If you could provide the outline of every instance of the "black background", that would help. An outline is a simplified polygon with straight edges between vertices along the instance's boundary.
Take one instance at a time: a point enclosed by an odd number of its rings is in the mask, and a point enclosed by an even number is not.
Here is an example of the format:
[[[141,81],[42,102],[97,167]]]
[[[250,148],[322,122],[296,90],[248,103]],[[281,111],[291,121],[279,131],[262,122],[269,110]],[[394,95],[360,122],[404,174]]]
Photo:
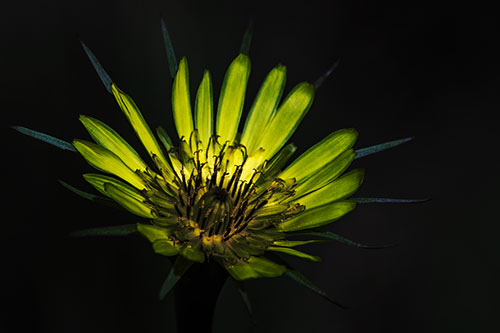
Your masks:
[[[74,239],[67,235],[77,229],[137,222],[134,216],[96,205],[74,195],[58,184],[57,178],[90,192],[80,175],[92,170],[80,157],[16,133],[8,127],[19,124],[67,140],[88,137],[78,120],[79,113],[93,116],[111,125],[136,147],[140,146],[127,122],[99,80],[79,44],[79,38],[87,43],[119,86],[133,97],[152,127],[163,124],[169,133],[174,133],[170,102],[171,84],[159,26],[160,14],[165,18],[178,57],[188,56],[192,92],[196,88],[206,67],[211,70],[216,96],[229,62],[238,54],[241,38],[250,18],[256,23],[251,52],[252,66],[245,113],[266,73],[279,62],[288,67],[287,90],[302,80],[314,81],[339,57],[341,65],[317,92],[314,104],[292,139],[299,147],[299,153],[337,128],[354,127],[359,131],[358,148],[413,135],[411,143],[356,161],[355,166],[367,168],[367,176],[358,196],[413,198],[431,197],[433,201],[416,205],[363,205],[327,229],[363,243],[400,242],[398,247],[382,250],[363,250],[336,243],[304,248],[324,258],[321,264],[290,260],[333,298],[353,308],[343,311],[287,278],[263,279],[247,284],[257,323],[254,329],[234,286],[230,283],[223,289],[215,315],[215,332],[496,332],[498,328],[498,199],[497,129],[498,95],[497,13],[476,3],[463,4],[438,2],[334,1],[312,1],[244,3],[229,1],[49,1],[10,2],[2,11],[2,121],[6,136],[3,146],[4,212],[2,226],[2,300],[7,310],[1,312],[0,331],[9,332],[175,332],[173,296],[160,303],[156,295],[170,267],[166,258],[154,255],[148,242],[139,237]]]

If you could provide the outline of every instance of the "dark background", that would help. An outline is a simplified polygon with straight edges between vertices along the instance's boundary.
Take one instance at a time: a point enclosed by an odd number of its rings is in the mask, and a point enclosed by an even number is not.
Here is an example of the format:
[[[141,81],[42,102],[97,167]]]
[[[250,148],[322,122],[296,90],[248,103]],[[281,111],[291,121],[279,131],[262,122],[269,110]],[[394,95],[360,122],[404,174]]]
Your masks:
[[[292,138],[301,152],[334,130],[353,126],[360,132],[357,148],[414,135],[409,144],[355,161],[355,166],[367,168],[367,176],[358,196],[413,198],[431,197],[433,201],[416,205],[360,205],[354,212],[326,228],[352,239],[369,244],[399,241],[398,247],[382,250],[363,250],[335,243],[304,248],[324,258],[321,264],[290,260],[333,298],[353,308],[343,311],[285,277],[248,282],[248,289],[258,327],[253,328],[236,288],[229,282],[222,292],[215,315],[215,332],[497,332],[499,267],[498,166],[496,162],[498,95],[497,13],[476,3],[356,1],[311,1],[247,3],[204,1],[48,1],[11,2],[2,10],[1,91],[3,125],[6,136],[3,146],[4,211],[2,227],[2,303],[1,332],[175,332],[173,296],[160,303],[156,296],[170,266],[166,258],[153,254],[148,242],[139,237],[74,239],[67,235],[77,229],[137,222],[136,217],[82,200],[59,185],[57,178],[90,192],[80,175],[92,170],[80,157],[16,133],[8,126],[21,125],[67,140],[88,137],[78,120],[79,113],[93,116],[115,127],[135,148],[140,145],[112,98],[103,87],[80,46],[79,38],[87,43],[119,86],[133,97],[152,127],[163,124],[170,133],[174,133],[170,104],[170,79],[159,26],[160,14],[165,18],[178,57],[188,56],[193,97],[205,67],[211,70],[216,96],[229,62],[236,56],[249,18],[256,22],[251,51],[252,66],[245,113],[267,72],[279,62],[288,68],[287,90],[302,80],[314,81],[339,57],[340,67],[316,94],[314,105]]]

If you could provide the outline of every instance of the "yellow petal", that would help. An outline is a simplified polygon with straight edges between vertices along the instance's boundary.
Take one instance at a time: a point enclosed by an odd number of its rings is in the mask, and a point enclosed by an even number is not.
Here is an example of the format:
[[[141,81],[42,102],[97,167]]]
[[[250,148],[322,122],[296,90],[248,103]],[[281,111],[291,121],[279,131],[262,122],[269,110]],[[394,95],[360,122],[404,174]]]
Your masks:
[[[117,133],[111,128],[102,122],[96,119],[82,115],[81,114],[80,120],[94,140],[100,145],[117,155],[131,170],[145,170],[147,167],[134,149]]]
[[[210,75],[208,71],[205,71],[203,78],[198,90],[196,98],[195,107],[195,114],[196,128],[198,132],[199,137],[202,142],[204,147],[208,146],[209,139],[212,135],[213,125],[213,108],[212,85]]]
[[[130,122],[136,133],[151,157],[155,155],[162,159],[166,163],[165,158],[161,149],[150,128],[144,119],[140,111],[132,99],[122,91],[113,83],[112,86],[112,92],[120,107]]]
[[[216,134],[220,136],[220,141],[222,145],[227,141],[231,142],[235,139],[244,103],[246,88],[250,70],[250,59],[245,54],[240,54],[230,65],[226,73],[223,84],[219,100],[216,127]]]
[[[299,204],[306,206],[306,209],[317,207],[339,200],[349,197],[357,191],[363,181],[364,175],[364,170],[360,169],[356,169],[323,187],[296,200]]]
[[[309,177],[324,167],[343,152],[352,147],[357,137],[357,132],[353,129],[341,129],[330,134],[324,139],[309,149],[295,160],[295,161],[280,174],[277,176],[283,179],[295,178],[299,182]]]
[[[353,201],[346,200],[344,201],[340,201],[332,204],[326,205],[312,209],[306,209],[304,212],[297,215],[277,226],[278,230],[287,232],[315,228],[331,223],[353,210],[356,205]]]
[[[104,187],[107,194],[110,197],[127,210],[136,215],[146,218],[155,218],[151,211],[151,207],[131,196],[127,192],[122,190],[122,188],[110,183],[105,183]]]
[[[191,109],[189,86],[189,74],[187,60],[184,56],[180,61],[178,70],[173,83],[172,92],[172,104],[174,119],[179,138],[183,137],[188,141],[193,130],[193,123]]]
[[[138,190],[112,177],[104,175],[98,174],[89,173],[83,175],[84,179],[89,183],[102,194],[106,195],[108,194],[105,189],[104,184],[109,183],[115,185],[128,195],[138,200],[144,200],[144,197],[140,194]]]
[[[286,142],[294,132],[309,109],[312,103],[314,95],[314,86],[306,82],[302,82],[295,87],[289,94],[283,103],[275,113],[267,126],[261,139],[257,146],[265,149],[266,153],[266,159],[271,158]]]
[[[263,133],[268,123],[276,109],[280,100],[286,80],[286,67],[278,64],[267,76],[261,87],[252,107],[249,112],[243,132],[241,142],[247,149],[248,154],[250,155],[259,148],[257,145],[260,141]]]
[[[99,170],[108,173],[113,174],[123,179],[138,189],[144,189],[145,187],[140,177],[124,164],[120,158],[108,150],[96,144],[82,140],[74,140],[73,143],[74,146],[86,160],[90,165]]]
[[[355,153],[353,149],[348,149],[332,161],[303,181],[298,184],[295,188],[296,193],[297,193],[295,197],[299,196],[304,195],[310,192],[318,189],[332,182],[346,170],[353,160],[355,156]]]

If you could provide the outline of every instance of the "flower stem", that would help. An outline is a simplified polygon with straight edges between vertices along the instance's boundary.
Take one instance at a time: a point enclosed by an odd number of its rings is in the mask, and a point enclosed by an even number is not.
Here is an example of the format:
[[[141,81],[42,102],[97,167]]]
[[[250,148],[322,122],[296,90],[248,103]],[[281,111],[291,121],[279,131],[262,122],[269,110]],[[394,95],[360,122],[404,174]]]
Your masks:
[[[177,333],[198,332],[208,333],[212,332],[213,318],[218,297],[227,277],[227,272],[215,263],[206,263],[202,264],[195,264],[187,271],[179,281],[174,289],[175,295],[175,300],[177,329]]]

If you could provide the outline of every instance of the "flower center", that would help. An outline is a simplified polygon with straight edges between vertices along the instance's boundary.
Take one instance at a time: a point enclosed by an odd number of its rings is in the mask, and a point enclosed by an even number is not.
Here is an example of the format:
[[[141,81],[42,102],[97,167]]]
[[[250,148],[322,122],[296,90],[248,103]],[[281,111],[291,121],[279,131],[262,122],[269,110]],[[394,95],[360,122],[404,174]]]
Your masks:
[[[247,156],[245,147],[236,143],[220,145],[213,136],[206,148],[198,141],[190,140],[191,144],[182,141],[179,147],[168,152],[177,175],[172,185],[165,181],[165,177],[156,177],[153,182],[151,178],[147,192],[148,202],[152,204],[158,216],[153,222],[158,225],[170,228],[176,241],[203,247],[206,253],[226,253],[225,247],[230,247],[233,252],[237,251],[236,247],[264,234],[275,225],[301,211],[304,207],[297,204],[283,204],[284,200],[296,194],[293,190],[294,180],[284,180],[266,176],[266,161],[260,160],[258,155]],[[256,252],[263,251],[247,244],[245,248]],[[266,244],[261,238],[257,244]],[[237,255],[242,257],[246,252]],[[169,197],[164,201],[162,197]]]

